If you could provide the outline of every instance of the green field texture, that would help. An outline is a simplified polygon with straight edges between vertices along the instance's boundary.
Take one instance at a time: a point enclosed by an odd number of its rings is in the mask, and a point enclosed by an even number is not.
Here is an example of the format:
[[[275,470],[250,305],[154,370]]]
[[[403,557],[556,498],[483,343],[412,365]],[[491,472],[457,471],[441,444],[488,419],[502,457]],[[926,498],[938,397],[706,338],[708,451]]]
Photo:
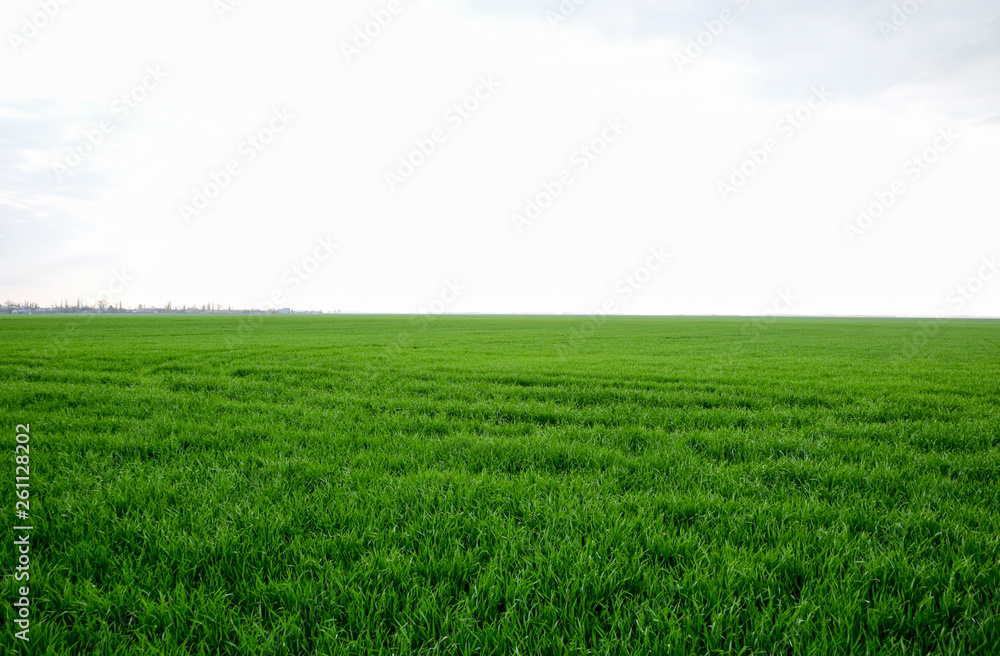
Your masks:
[[[1000,649],[1000,322],[820,319],[338,316],[0,317],[0,415],[8,466],[1,469],[4,653],[85,654],[997,654]],[[13,639],[15,425],[31,424],[32,619],[30,648]]]

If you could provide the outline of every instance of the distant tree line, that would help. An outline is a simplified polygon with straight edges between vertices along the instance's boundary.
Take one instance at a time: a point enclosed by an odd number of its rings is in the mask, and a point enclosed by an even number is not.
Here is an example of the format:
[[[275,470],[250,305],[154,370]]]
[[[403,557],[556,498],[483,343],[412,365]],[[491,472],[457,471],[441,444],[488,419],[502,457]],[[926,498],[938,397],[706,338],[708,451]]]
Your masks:
[[[33,302],[20,302],[7,299],[0,307],[0,314],[279,314],[279,310],[234,309],[217,303],[199,305],[174,307],[170,301],[164,307],[156,307],[140,304],[135,307],[124,306],[120,301],[116,304],[103,300],[83,301],[79,298],[73,303],[67,300],[54,306],[43,307]],[[322,314],[322,312],[292,312],[287,313],[304,314]]]

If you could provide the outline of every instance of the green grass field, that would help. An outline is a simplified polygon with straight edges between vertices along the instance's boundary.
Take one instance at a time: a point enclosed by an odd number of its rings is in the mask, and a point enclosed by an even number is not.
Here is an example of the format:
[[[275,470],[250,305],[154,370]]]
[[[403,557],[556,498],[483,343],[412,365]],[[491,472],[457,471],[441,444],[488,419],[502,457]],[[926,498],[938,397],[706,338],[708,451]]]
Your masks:
[[[927,325],[912,321],[615,318],[600,322],[575,317],[172,317],[0,317],[0,414],[8,465],[0,474],[3,492],[3,653],[29,652],[13,635],[15,585],[15,425],[31,424],[31,653],[76,656],[91,654],[1000,654],[1000,322],[958,321]]]

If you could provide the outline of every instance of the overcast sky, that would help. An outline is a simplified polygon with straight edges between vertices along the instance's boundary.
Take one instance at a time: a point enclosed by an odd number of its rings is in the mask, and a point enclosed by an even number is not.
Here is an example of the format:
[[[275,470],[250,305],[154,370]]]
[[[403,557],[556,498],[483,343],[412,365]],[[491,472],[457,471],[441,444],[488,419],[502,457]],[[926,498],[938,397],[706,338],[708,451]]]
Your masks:
[[[300,0],[178,0],[162,3],[7,0],[0,13],[0,298],[46,304],[109,296],[127,306],[181,304],[360,312],[895,315],[1000,316],[1000,9],[995,1],[851,1],[819,3],[749,0],[658,2],[650,0],[387,0],[335,3]]]

